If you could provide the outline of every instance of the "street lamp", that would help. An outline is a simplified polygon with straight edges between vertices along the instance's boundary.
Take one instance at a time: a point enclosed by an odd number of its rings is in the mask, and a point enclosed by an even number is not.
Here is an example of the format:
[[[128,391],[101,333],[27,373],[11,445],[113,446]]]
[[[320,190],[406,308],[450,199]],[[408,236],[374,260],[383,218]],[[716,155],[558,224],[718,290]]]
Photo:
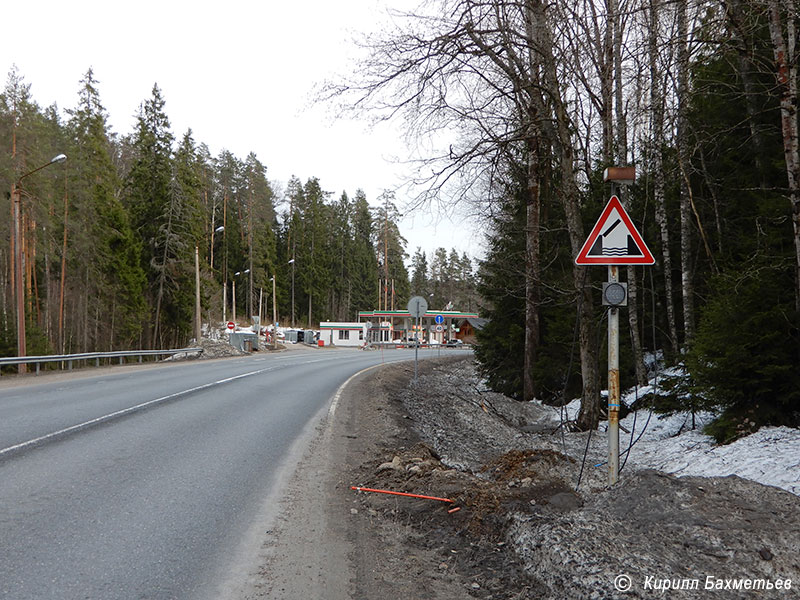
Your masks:
[[[276,300],[276,277],[274,273],[271,279],[273,286],[273,346],[276,351],[277,349],[277,323]]]
[[[210,268],[213,273],[214,267],[214,234],[224,232],[225,228],[224,226],[219,226],[212,230],[211,236],[210,253]],[[226,320],[227,292],[227,280],[225,279],[226,275],[225,271],[223,269],[223,285],[222,312],[222,319],[224,323]],[[210,312],[209,314],[209,320],[210,318]]]
[[[247,270],[236,272],[234,273],[234,277],[232,280],[232,307],[233,321],[236,322],[236,306],[235,287],[235,283],[236,279],[234,279],[243,273],[246,274],[250,272],[250,269],[245,269]]]
[[[14,255],[17,317],[18,357],[26,357],[26,342],[25,303],[22,267],[23,263],[21,237],[21,183],[23,179],[51,165],[65,161],[67,157],[65,154],[58,154],[47,163],[20,176],[12,186],[11,192],[13,207],[15,257]],[[20,374],[26,373],[28,365],[21,363],[17,369]]]
[[[293,258],[288,261],[288,264],[292,265],[292,286],[291,293],[292,315],[292,328],[295,329],[295,265],[295,259]]]

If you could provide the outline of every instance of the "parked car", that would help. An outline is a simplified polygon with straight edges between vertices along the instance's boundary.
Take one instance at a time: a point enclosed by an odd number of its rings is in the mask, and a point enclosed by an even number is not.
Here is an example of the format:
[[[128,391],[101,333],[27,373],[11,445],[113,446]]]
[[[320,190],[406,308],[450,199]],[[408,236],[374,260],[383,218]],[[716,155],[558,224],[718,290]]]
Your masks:
[[[416,337],[408,338],[404,338],[403,342],[406,347],[411,348],[420,347],[421,345],[419,341]]]
[[[459,347],[463,345],[463,341],[460,339],[450,339],[445,342],[445,346],[450,347]]]

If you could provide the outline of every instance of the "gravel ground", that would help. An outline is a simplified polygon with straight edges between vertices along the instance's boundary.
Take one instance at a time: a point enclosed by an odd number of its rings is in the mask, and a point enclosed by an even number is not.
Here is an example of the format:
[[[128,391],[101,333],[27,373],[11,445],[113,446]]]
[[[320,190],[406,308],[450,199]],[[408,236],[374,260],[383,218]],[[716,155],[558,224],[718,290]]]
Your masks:
[[[606,470],[593,466],[603,459],[604,435],[563,432],[550,408],[520,403],[482,389],[469,356],[452,352],[449,357],[421,361],[419,383],[413,384],[413,364],[376,368],[347,384],[288,486],[276,525],[263,549],[262,567],[251,575],[249,587],[235,598],[373,600],[377,598],[523,600],[666,598],[688,599],[795,598],[800,581],[800,498],[785,491],[738,478],[675,477],[652,471],[637,471],[629,464],[618,485],[605,487]],[[426,496],[431,498],[408,497],[369,491],[362,488]],[[576,491],[586,447],[590,456]],[[745,585],[772,585],[772,589],[744,590]]]
[[[427,598],[550,599],[669,598],[796,598],[800,580],[800,498],[782,490],[735,477],[676,477],[628,466],[617,485],[606,487],[606,469],[594,467],[605,458],[605,435],[563,432],[550,410],[532,403],[520,403],[483,389],[470,359],[426,363],[417,384],[395,385],[386,390],[386,410],[395,416],[384,425],[395,427],[391,435],[403,437],[404,444],[384,444],[355,470],[359,486],[447,498],[451,503],[410,499],[365,492],[358,496],[373,528],[395,533],[391,538],[410,557],[426,551],[427,563],[417,568],[416,581],[442,584],[423,596]],[[770,587],[756,592],[742,588],[749,585]],[[588,467],[581,468],[588,442]],[[788,579],[792,590],[782,589]],[[385,594],[388,588],[369,591]]]

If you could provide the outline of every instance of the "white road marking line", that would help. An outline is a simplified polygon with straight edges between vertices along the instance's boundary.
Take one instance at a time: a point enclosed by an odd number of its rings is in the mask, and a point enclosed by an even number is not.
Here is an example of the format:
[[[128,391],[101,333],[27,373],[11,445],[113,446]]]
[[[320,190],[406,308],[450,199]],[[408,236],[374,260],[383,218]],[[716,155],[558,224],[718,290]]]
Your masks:
[[[346,387],[353,379],[362,374],[378,367],[385,366],[386,363],[379,363],[363,369],[352,375],[338,388],[333,397],[328,413],[329,420],[334,414],[338,405],[338,403],[343,392]],[[393,362],[400,362],[398,361],[390,361]]]
[[[276,365],[209,383],[151,400],[72,426],[23,442],[8,447],[0,450],[0,459],[8,454],[29,448],[76,431],[106,422],[116,418],[121,417],[167,400],[246,377],[277,369]],[[356,373],[343,383],[335,394],[329,412],[329,417],[333,415],[343,390],[349,382],[357,376],[369,370],[386,364],[390,362],[402,362],[402,359],[395,359],[367,367]],[[332,360],[337,357],[326,357],[312,360],[302,364]]]
[[[7,454],[35,446],[52,439],[95,425],[135,412],[164,401],[243,378],[273,370],[275,366],[226,378],[151,400],[72,426],[23,442],[16,444],[0,450],[0,458]]]

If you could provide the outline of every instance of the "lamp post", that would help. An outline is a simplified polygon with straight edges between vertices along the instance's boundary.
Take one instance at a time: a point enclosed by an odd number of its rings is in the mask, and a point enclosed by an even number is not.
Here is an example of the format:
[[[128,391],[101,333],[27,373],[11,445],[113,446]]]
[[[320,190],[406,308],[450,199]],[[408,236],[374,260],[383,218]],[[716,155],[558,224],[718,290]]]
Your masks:
[[[210,257],[210,267],[213,274],[214,260],[214,234],[224,232],[225,228],[224,226],[219,226],[212,230],[211,238]],[[227,282],[225,278],[225,273],[223,268],[223,287],[222,310],[222,320],[224,324],[227,320],[226,318],[227,302]]]
[[[287,263],[292,265],[292,284],[291,293],[292,327],[294,330],[295,324],[295,259],[293,258]]]
[[[196,286],[195,295],[195,335],[196,343],[199,344],[201,340],[201,305],[200,282],[199,257],[199,249],[197,245],[195,248],[195,282]]]
[[[43,165],[20,176],[12,186],[11,192],[13,207],[14,229],[14,242],[15,254],[14,258],[16,302],[17,308],[17,325],[18,357],[26,357],[26,329],[24,287],[23,280],[23,265],[21,231],[21,183],[23,179],[53,164],[63,162],[68,157],[64,154],[59,154]],[[20,374],[26,373],[27,365],[22,362],[17,369]]]
[[[236,272],[234,273],[234,277],[232,280],[232,320],[236,323],[236,307],[235,284],[236,278],[243,273],[248,274],[250,271],[250,269],[245,269],[247,270]]]
[[[276,277],[274,273],[272,278],[271,278],[273,290],[273,346],[276,351],[277,349],[277,322],[276,299]]]

